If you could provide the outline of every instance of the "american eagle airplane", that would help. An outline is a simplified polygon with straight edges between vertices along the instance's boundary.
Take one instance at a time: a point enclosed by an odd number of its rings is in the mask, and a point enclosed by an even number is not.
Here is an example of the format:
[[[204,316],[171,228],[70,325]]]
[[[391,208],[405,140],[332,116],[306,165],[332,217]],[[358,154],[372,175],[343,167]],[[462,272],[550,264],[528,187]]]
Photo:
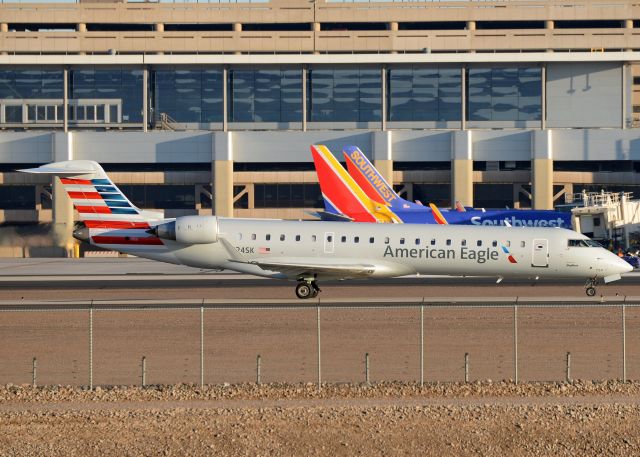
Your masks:
[[[296,294],[299,298],[315,297],[319,292],[318,281],[328,279],[383,278],[411,275],[491,276],[499,278],[515,277],[580,278],[587,280],[586,293],[591,296],[595,294],[596,281],[602,278],[605,283],[620,279],[622,273],[632,270],[630,265],[582,235],[565,229],[488,227],[414,224],[354,224],[339,222],[295,221],[227,218],[214,216],[183,216],[169,219],[136,208],[111,181],[99,164],[91,161],[65,161],[20,171],[31,173],[54,175],[59,177],[80,217],[73,236],[97,246],[160,261],[200,268],[227,269],[258,276],[297,281]]]
[[[386,203],[388,213],[398,220],[405,223],[495,225],[554,227],[571,227],[571,213],[561,212],[549,210],[492,209],[488,210],[478,210],[457,205],[458,211],[439,210],[435,205],[424,206],[401,198],[358,147],[348,146],[343,151],[349,175],[369,198],[379,203]],[[353,218],[349,208],[345,208],[344,198],[341,189],[325,184],[327,171],[316,169],[323,193],[329,198],[332,204],[325,204],[326,213],[341,213],[345,216]],[[335,175],[343,167],[328,150],[318,149],[314,153],[314,161],[317,165],[316,155],[330,163],[329,167]]]

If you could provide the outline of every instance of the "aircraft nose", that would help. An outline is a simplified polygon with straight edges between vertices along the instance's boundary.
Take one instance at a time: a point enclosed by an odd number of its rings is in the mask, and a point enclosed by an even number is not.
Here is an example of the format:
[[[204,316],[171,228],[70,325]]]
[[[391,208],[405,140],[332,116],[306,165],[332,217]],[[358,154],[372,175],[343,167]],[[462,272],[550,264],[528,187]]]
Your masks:
[[[634,270],[633,266],[623,259],[619,257],[617,259],[618,263],[619,273],[627,273]]]

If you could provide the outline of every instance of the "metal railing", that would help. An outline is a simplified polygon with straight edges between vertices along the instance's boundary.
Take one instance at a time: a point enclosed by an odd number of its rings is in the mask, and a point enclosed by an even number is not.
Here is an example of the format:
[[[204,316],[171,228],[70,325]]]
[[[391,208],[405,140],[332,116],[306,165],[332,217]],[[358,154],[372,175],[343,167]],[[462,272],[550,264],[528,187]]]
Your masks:
[[[545,300],[504,299],[500,300],[430,300],[421,298],[372,300],[310,300],[302,304],[297,300],[68,301],[63,303],[41,302],[0,303],[0,384],[71,384],[92,387],[97,385],[190,383],[203,385],[230,382],[315,382],[319,389],[325,383],[395,381],[415,382],[508,379],[514,382],[584,379],[640,379],[640,299],[619,297],[614,300],[553,299]]]

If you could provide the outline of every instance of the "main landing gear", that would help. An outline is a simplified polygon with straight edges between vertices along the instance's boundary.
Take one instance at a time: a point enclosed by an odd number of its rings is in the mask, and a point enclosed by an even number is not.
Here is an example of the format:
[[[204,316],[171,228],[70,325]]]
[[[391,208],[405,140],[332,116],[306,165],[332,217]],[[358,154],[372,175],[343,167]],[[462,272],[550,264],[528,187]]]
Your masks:
[[[585,287],[585,292],[587,296],[591,297],[595,296],[596,292],[596,278],[594,277],[595,278],[591,278],[586,282]]]
[[[316,297],[321,290],[318,286],[315,280],[311,280],[303,279],[305,280],[300,280],[295,289],[296,296],[300,299],[305,299],[312,298]]]

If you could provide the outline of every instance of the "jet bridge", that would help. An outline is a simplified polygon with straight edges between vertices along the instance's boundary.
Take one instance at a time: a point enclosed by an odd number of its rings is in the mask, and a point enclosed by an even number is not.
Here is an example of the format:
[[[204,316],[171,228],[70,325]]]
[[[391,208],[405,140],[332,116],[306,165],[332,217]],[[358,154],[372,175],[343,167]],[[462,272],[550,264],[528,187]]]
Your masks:
[[[616,240],[626,249],[632,244],[637,244],[634,239],[640,239],[640,200],[633,200],[633,194],[629,192],[583,192],[572,194],[565,194],[565,205],[572,205],[572,225],[575,230],[597,240]]]

